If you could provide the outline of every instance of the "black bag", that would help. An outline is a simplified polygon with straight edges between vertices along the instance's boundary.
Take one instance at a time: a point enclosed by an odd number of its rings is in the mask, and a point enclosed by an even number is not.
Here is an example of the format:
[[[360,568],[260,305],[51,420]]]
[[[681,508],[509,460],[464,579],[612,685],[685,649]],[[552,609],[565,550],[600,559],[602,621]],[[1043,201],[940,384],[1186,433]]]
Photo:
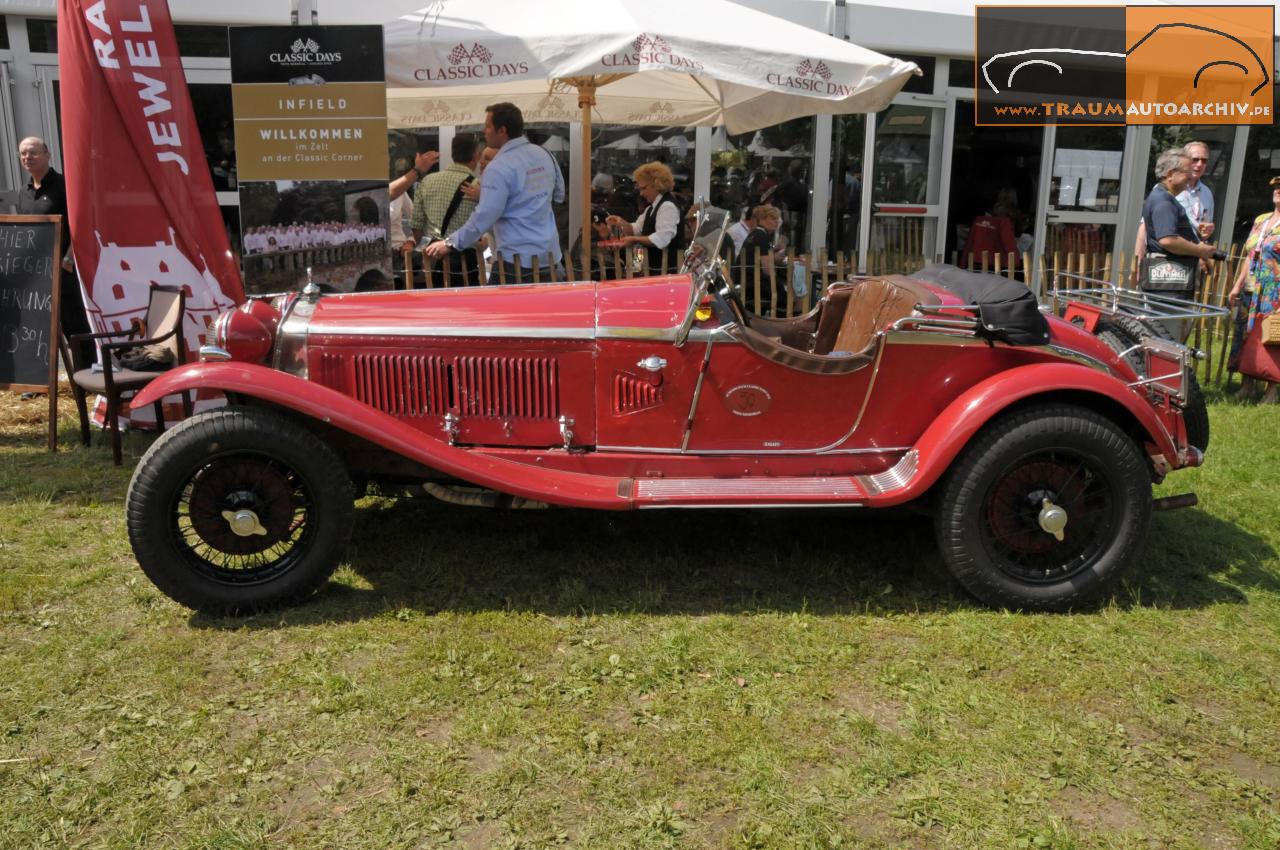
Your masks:
[[[1158,253],[1145,255],[1142,262],[1139,280],[1140,287],[1145,290],[1170,291],[1194,291],[1196,282],[1196,271],[1198,263],[1195,257],[1176,257]]]
[[[451,248],[448,259],[449,270],[449,284],[453,286],[480,285],[483,265],[479,250],[474,248]],[[449,226],[463,198],[463,188],[474,182],[475,178],[469,175],[458,185],[447,209],[441,227],[441,236],[446,236],[450,234]],[[432,271],[432,286],[437,288],[445,285],[444,263],[439,263]]]
[[[134,371],[163,371],[169,369],[174,363],[175,359],[174,352],[163,344],[155,343],[143,346],[139,346],[120,352],[119,363],[123,368]]]

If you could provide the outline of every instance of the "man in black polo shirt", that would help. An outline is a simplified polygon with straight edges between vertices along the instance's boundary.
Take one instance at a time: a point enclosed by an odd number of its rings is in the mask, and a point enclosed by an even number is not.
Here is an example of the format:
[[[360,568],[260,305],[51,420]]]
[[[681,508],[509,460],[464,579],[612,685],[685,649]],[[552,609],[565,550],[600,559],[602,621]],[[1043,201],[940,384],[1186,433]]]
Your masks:
[[[62,175],[51,167],[49,150],[45,141],[37,137],[27,137],[20,142],[18,149],[21,166],[30,176],[26,186],[19,192],[17,210],[19,215],[59,215],[63,216],[61,250],[63,271],[60,290],[60,321],[63,334],[69,337],[73,334],[90,332],[80,288],[69,252],[71,241],[65,181]],[[85,344],[82,348],[86,363],[94,361],[93,346]]]

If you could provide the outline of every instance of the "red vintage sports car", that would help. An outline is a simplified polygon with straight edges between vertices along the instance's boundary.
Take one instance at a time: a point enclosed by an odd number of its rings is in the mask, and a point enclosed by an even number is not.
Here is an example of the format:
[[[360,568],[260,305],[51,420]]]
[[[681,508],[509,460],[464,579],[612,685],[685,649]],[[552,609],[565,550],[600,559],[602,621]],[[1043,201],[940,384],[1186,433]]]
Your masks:
[[[1151,486],[1173,470],[1202,463],[1209,423],[1190,368],[1192,353],[1099,299],[1070,302],[1065,319],[1043,313],[1026,287],[1012,280],[945,267],[838,283],[805,316],[781,321],[748,314],[727,284],[718,256],[727,219],[701,222],[682,274],[634,280],[323,295],[314,287],[269,301],[253,300],[220,318],[201,360],[157,378],[132,401],[136,408],[183,391],[219,391],[228,405],[187,420],[161,436],[141,459],[128,489],[127,520],[131,544],[142,569],[162,591],[184,605],[210,612],[248,611],[304,597],[329,579],[351,529],[354,499],[370,481],[415,486],[450,502],[512,507],[531,504],[614,510],[701,508],[881,508],[911,504],[933,512],[940,551],[950,571],[974,596],[995,607],[1058,611],[1080,606],[1109,587],[1141,551],[1153,507]],[[1190,495],[1163,500],[1156,508],[1193,503]]]

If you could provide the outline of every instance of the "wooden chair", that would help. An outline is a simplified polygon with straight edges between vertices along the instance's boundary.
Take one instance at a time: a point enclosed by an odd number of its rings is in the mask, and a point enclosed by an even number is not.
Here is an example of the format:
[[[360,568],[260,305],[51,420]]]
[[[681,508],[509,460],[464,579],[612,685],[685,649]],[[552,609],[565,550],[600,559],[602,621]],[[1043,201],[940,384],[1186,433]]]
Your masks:
[[[125,394],[133,394],[161,375],[164,371],[137,371],[119,367],[105,368],[107,364],[116,362],[115,354],[137,346],[161,344],[172,352],[174,366],[186,362],[186,346],[182,328],[185,309],[185,295],[181,287],[153,285],[144,325],[135,322],[131,330],[72,335],[68,340],[72,367],[71,385],[80,417],[82,444],[90,445],[89,410],[85,395],[96,394],[106,397],[105,422],[111,436],[113,460],[116,465],[122,464],[121,443],[117,418]],[[81,341],[92,340],[98,343],[103,367],[100,371],[81,361]],[[161,401],[157,400],[153,406],[158,428],[163,431],[164,420]],[[184,414],[189,417],[193,411],[189,394],[182,393]]]

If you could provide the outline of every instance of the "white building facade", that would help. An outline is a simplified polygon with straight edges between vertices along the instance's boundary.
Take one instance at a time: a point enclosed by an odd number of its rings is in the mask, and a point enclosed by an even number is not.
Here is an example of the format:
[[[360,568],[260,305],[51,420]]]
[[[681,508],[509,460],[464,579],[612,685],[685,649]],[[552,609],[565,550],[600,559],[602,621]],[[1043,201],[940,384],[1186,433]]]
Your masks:
[[[814,117],[734,139],[715,128],[650,127],[598,127],[592,171],[624,179],[638,163],[658,157],[672,165],[685,192],[731,208],[749,204],[777,184],[769,200],[786,200],[788,231],[797,250],[839,251],[862,268],[885,268],[885,258],[953,259],[970,224],[1002,196],[1014,204],[1020,247],[1034,258],[1073,255],[1102,255],[1131,250],[1155,155],[1166,145],[1198,138],[1210,144],[1210,161],[1205,179],[1215,195],[1217,237],[1227,243],[1243,240],[1242,225],[1271,204],[1265,180],[1280,172],[1280,135],[1275,126],[999,128],[974,126],[973,7],[948,0],[885,6],[824,0],[737,0],[741,3],[918,63],[923,69],[885,111],[869,116]],[[240,243],[226,26],[238,25],[383,23],[406,8],[394,0],[220,0],[169,0],[210,170],[234,245]],[[48,140],[56,167],[62,167],[55,0],[0,0],[0,172],[0,209],[6,209],[25,179],[16,160],[16,141],[30,134]],[[562,162],[573,195],[562,210],[562,233],[578,231],[580,124],[568,121],[535,126],[535,134]],[[414,147],[437,147],[447,158],[451,136],[464,128],[444,123],[392,132],[389,138],[393,173],[407,169]],[[1092,169],[1088,192],[1067,190],[1080,169]]]

